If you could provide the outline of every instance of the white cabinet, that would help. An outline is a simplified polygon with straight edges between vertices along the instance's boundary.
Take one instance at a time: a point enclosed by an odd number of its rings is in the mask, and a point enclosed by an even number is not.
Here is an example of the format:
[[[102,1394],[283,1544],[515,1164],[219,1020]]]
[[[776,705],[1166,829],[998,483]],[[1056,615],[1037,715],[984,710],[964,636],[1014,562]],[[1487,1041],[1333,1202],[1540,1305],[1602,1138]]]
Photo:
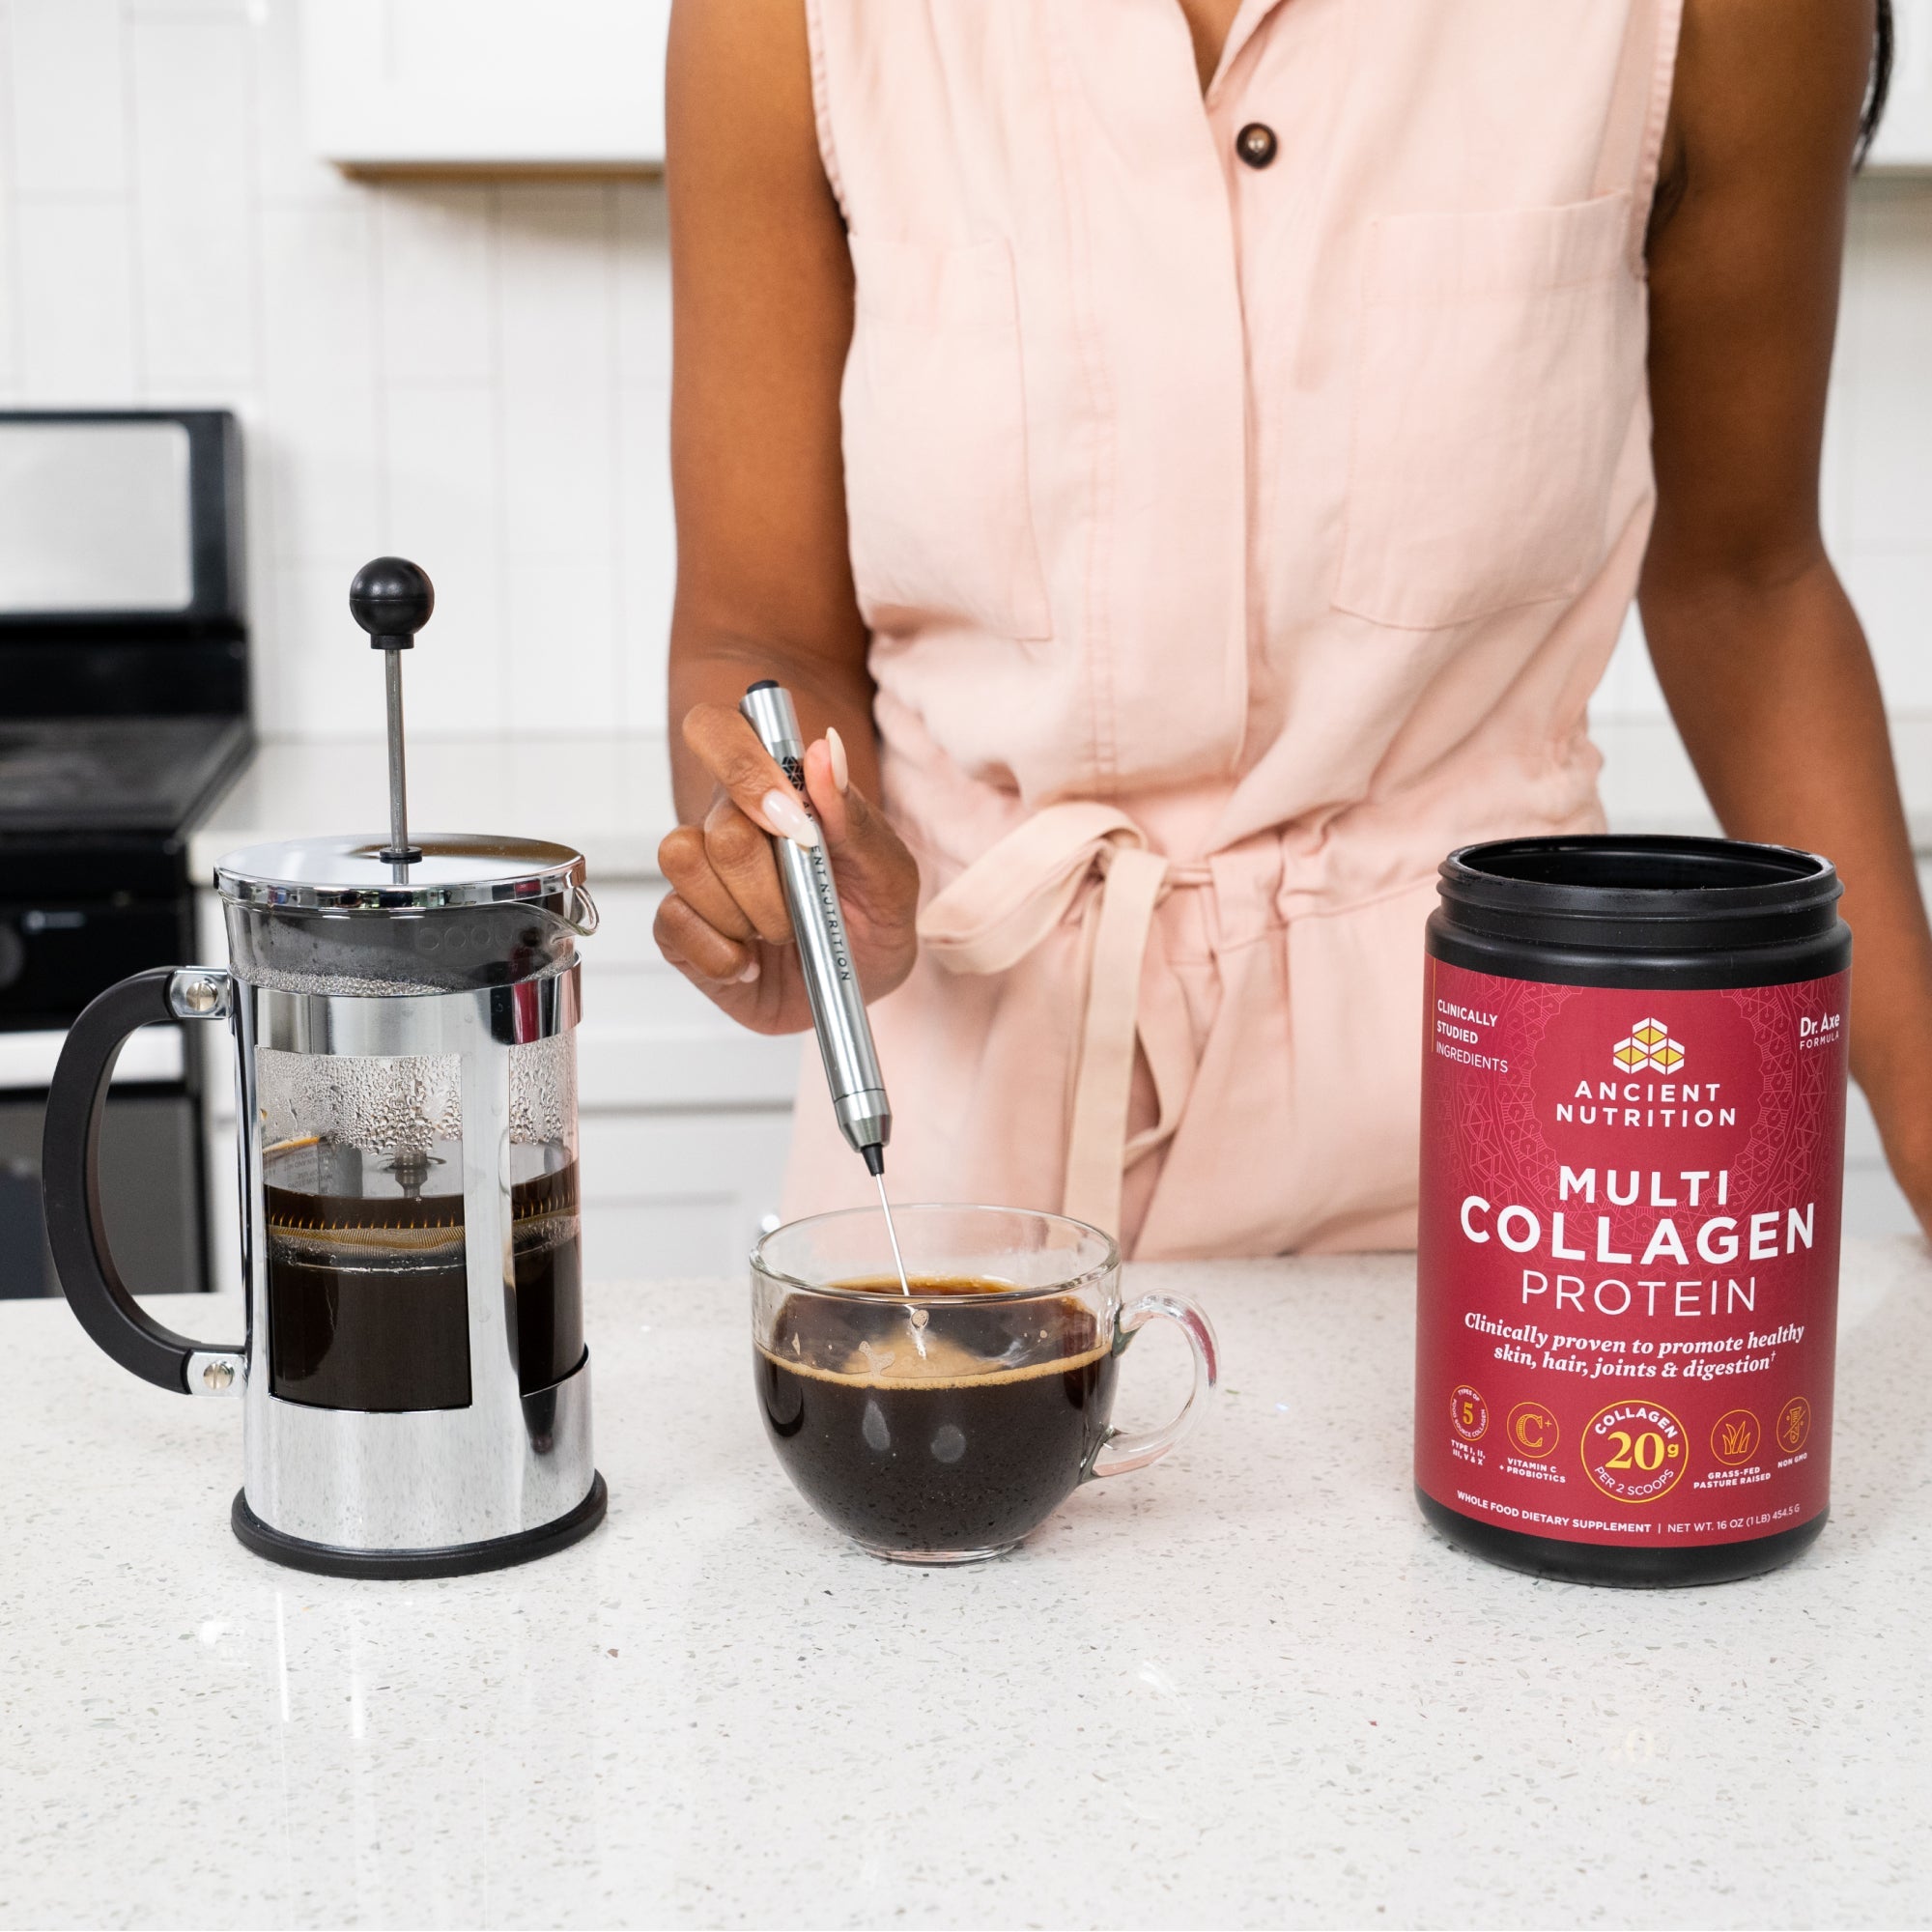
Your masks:
[[[580,1125],[585,1278],[594,1282],[718,1275],[744,1280],[747,1257],[766,1216],[775,1215],[790,1129],[790,1113],[764,1110],[737,1115],[720,1113],[584,1115]]]
[[[309,141],[324,157],[355,171],[523,171],[641,172],[661,166],[664,155],[663,69],[670,0],[303,0],[303,96]]]
[[[592,1279],[655,1278],[686,1274],[739,1275],[762,1216],[777,1212],[802,1047],[800,1038],[752,1036],[727,1019],[662,959],[650,932],[663,885],[628,884],[598,887],[601,929],[582,946],[583,1015],[579,1032],[579,1068],[586,1271]]]
[[[1894,68],[1888,109],[1867,161],[1871,170],[1932,171],[1932,0],[1893,0],[1895,27]]]

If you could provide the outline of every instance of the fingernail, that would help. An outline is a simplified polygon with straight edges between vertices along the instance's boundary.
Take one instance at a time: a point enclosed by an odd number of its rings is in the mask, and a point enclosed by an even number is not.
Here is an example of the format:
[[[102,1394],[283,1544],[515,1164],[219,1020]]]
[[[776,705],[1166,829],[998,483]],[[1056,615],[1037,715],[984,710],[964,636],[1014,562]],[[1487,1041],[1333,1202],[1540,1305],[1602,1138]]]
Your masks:
[[[760,809],[768,828],[809,849],[819,844],[819,829],[793,793],[773,788],[760,801]]]
[[[838,791],[842,795],[848,791],[850,779],[848,758],[840,735],[835,726],[827,726],[826,737],[833,779]]]
[[[760,965],[758,959],[753,956],[738,974],[734,976],[734,983],[749,983],[756,980],[760,976]]]

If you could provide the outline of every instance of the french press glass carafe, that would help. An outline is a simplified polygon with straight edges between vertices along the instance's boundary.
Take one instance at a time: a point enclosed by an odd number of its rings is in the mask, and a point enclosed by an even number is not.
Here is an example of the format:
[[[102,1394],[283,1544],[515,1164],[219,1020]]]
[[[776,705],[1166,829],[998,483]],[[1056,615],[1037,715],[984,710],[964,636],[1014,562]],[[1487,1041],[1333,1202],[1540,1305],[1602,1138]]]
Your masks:
[[[244,1400],[244,1482],[232,1510],[236,1534],[256,1551],[300,1568],[362,1576],[448,1575],[519,1561],[577,1540],[603,1517],[606,1489],[593,1464],[581,1281],[575,1046],[580,986],[575,942],[596,924],[580,854],[560,845],[483,837],[409,837],[404,781],[399,657],[433,608],[428,580],[412,565],[385,557],[357,575],[351,607],[388,660],[392,823],[388,838],[333,837],[244,849],[217,866],[231,965],[140,973],[100,995],[71,1028],[49,1095],[43,1170],[49,1240],[66,1295],[91,1335],[123,1365],[165,1387]],[[103,1237],[95,1155],[107,1083],[122,1042],[142,1023],[226,1018],[236,1040],[248,1339],[229,1350],[189,1341],[156,1324],[125,1289]]]

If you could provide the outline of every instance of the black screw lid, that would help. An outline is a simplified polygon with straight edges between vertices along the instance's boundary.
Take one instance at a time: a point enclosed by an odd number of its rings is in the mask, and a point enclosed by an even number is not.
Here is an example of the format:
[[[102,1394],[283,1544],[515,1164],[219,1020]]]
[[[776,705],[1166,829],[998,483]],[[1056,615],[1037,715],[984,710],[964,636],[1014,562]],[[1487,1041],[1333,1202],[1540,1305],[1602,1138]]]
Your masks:
[[[1769,984],[1835,972],[1849,960],[1850,933],[1838,918],[1839,879],[1828,859],[1791,848],[1705,838],[1601,835],[1510,839],[1452,851],[1439,869],[1440,904],[1429,922],[1431,952],[1453,962],[1511,977],[1565,983],[1662,987]]]

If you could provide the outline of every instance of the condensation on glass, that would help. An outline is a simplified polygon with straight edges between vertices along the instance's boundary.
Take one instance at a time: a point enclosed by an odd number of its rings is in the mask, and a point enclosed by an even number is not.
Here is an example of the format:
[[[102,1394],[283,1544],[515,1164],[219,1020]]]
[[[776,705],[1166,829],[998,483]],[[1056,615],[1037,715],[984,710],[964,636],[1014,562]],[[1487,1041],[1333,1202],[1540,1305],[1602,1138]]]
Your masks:
[[[505,1337],[523,1394],[535,1394],[566,1378],[583,1359],[575,1029],[535,1024],[544,990],[575,967],[575,938],[595,921],[581,883],[545,897],[484,903],[348,906],[225,898],[234,971],[259,991],[315,1002],[313,1042],[257,1039],[253,1056],[270,1390],[277,1400],[315,1407],[384,1411],[461,1408],[472,1400],[470,1295],[501,1286]],[[381,1003],[406,1037],[417,1023],[390,1002],[427,1001],[424,1024],[438,1023],[448,994],[484,994],[499,1027],[509,1032],[501,1061],[458,1052],[345,1052],[322,1002]],[[507,1123],[474,1146],[466,1137],[466,1079],[500,1078],[507,1067]],[[472,1243],[465,1208],[482,1168],[485,1186],[508,1190],[509,1255],[490,1253],[491,1231]]]

